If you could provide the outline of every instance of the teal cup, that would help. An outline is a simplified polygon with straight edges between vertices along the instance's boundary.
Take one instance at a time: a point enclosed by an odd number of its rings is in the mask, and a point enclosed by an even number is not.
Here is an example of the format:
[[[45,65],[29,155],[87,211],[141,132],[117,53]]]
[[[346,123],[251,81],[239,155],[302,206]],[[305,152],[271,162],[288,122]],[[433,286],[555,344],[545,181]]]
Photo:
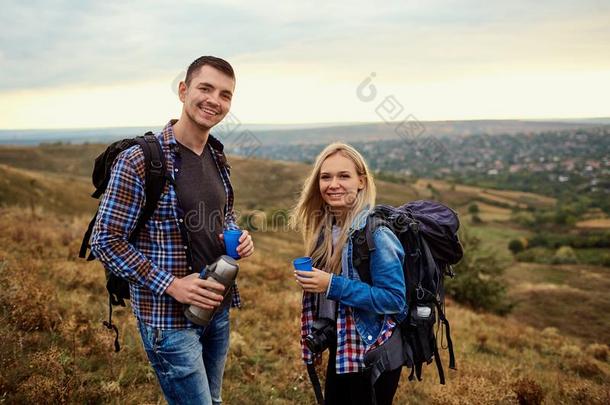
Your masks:
[[[294,259],[293,262],[294,267],[296,270],[311,271],[312,271],[312,258],[310,257],[299,257],[301,258]]]
[[[223,234],[224,236],[224,240],[226,248],[226,254],[235,259],[241,258],[237,252],[237,248],[239,244],[239,239],[242,233],[242,230],[236,229],[230,229],[228,230],[224,230]]]

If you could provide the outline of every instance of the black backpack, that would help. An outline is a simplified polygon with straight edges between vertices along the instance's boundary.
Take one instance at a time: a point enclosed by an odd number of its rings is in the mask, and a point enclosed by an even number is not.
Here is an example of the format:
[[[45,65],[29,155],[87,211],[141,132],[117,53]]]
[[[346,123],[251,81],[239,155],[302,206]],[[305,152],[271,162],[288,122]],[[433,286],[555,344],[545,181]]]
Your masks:
[[[146,203],[135,227],[129,238],[130,243],[134,241],[142,228],[155,211],[165,184],[166,164],[162,148],[160,143],[152,132],[148,132],[144,135],[133,138],[122,139],[111,144],[95,159],[92,180],[95,190],[91,197],[98,199],[106,190],[110,178],[112,166],[119,153],[135,145],[140,145],[145,156],[145,185]],[[103,322],[104,326],[115,331],[115,340],[114,344],[116,353],[120,350],[117,327],[112,323],[112,306],[126,306],[125,299],[130,299],[129,286],[127,281],[106,270],[106,286],[109,296],[109,320]],[[87,255],[87,251],[90,246],[89,242],[97,216],[97,211],[90,222],[84,235],[79,254],[79,258],[85,258],[89,261],[96,259],[91,252]]]
[[[451,266],[461,260],[463,251],[457,235],[459,220],[456,212],[437,202],[420,200],[411,202],[397,208],[385,205],[376,206],[368,218],[366,226],[352,235],[354,248],[353,263],[361,280],[372,285],[369,265],[371,252],[376,249],[372,235],[377,227],[384,225],[394,232],[400,241],[405,251],[403,270],[407,287],[406,296],[409,309],[406,318],[399,323],[402,337],[402,354],[400,362],[411,369],[409,381],[417,377],[420,382],[423,363],[430,364],[434,358],[437,367],[441,384],[446,383],[438,349],[437,335],[434,328],[437,321],[440,332],[445,327],[450,368],[456,369],[449,323],[445,316],[443,280],[445,275],[454,276]]]

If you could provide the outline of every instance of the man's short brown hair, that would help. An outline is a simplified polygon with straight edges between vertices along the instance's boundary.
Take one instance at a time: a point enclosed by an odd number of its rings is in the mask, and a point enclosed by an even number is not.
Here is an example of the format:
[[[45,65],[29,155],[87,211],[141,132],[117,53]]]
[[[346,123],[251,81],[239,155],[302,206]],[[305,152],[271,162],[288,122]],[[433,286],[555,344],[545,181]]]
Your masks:
[[[234,80],[235,80],[235,76],[234,71],[232,67],[226,60],[212,56],[201,56],[191,63],[187,71],[186,75],[185,82],[187,86],[189,85],[193,75],[197,73],[200,68],[206,65],[212,66],[214,68],[222,72]]]

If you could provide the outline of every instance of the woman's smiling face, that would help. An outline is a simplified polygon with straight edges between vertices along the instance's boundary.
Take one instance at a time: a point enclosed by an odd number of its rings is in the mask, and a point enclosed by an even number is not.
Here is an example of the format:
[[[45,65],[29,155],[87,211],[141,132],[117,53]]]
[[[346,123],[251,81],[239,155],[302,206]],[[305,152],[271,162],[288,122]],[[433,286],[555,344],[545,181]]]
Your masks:
[[[357,194],[364,186],[364,176],[358,176],[354,162],[339,152],[327,157],[322,164],[319,177],[319,187],[323,200],[332,208],[343,210],[352,207],[356,199]]]

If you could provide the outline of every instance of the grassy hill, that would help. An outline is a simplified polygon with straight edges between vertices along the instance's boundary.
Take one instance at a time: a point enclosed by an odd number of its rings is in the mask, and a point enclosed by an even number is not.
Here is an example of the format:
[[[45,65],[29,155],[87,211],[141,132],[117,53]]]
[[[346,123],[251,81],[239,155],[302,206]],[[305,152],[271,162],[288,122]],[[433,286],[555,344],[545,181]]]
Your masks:
[[[49,212],[70,215],[87,214],[92,213],[97,205],[95,201],[89,196],[92,192],[91,188],[83,178],[72,175],[64,175],[52,172],[48,173],[11,167],[0,163],[0,206],[7,206],[18,205],[27,206],[33,209],[38,208]]]
[[[87,196],[93,191],[90,178],[94,158],[104,149],[103,145],[60,145],[33,147],[0,147],[0,205],[12,205],[32,202],[53,212],[62,214],[83,213],[93,213],[97,202]],[[233,156],[230,160],[236,197],[236,209],[243,214],[257,209],[270,213],[275,210],[290,208],[298,195],[303,181],[309,170],[308,165],[298,163],[269,161],[261,159],[249,159]],[[380,189],[379,203],[398,204],[408,200],[417,198],[418,193],[414,187],[379,181],[378,185]]]
[[[52,151],[35,148],[0,148],[0,317],[0,399],[8,403],[39,402],[96,403],[162,403],[160,391],[145,356],[129,308],[116,311],[123,348],[119,354],[112,353],[113,334],[100,326],[108,311],[101,264],[83,261],[76,257],[88,216],[95,208],[88,177],[93,156],[103,147],[86,144],[83,148],[72,146],[48,146]],[[405,369],[395,403],[433,404],[464,403],[565,403],[602,404],[610,402],[610,368],[607,345],[610,339],[607,268],[569,265],[540,265],[516,263],[505,245],[508,239],[529,234],[506,220],[505,205],[537,200],[541,205],[554,203],[542,196],[492,192],[503,201],[499,205],[481,189],[424,182],[407,185],[377,182],[381,201],[393,204],[416,198],[436,197],[459,209],[466,230],[482,238],[486,249],[495,252],[508,267],[505,277],[511,296],[519,301],[512,314],[506,317],[477,312],[449,300],[446,307],[456,348],[458,371],[448,372],[448,385],[439,387],[434,366],[427,366],[422,383],[409,383]],[[304,367],[299,362],[299,330],[300,292],[292,277],[290,260],[303,252],[298,234],[270,228],[254,233],[257,253],[243,262],[240,283],[245,305],[241,311],[232,311],[231,349],[227,367],[223,397],[227,404],[313,404],[313,396]],[[244,215],[256,209],[267,213],[291,207],[309,166],[294,163],[230,158],[237,194],[237,207]],[[482,225],[471,225],[466,209],[471,202],[479,203],[482,215],[490,215]]]

